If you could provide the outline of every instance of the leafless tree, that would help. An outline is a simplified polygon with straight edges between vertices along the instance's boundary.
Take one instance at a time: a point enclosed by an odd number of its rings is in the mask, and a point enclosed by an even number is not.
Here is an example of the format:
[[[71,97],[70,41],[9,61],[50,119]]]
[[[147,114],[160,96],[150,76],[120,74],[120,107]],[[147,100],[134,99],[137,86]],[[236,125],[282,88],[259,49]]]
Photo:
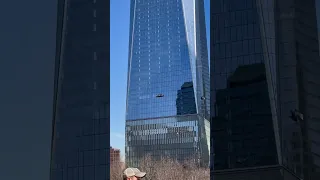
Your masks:
[[[172,180],[180,179],[184,178],[194,180],[209,180],[210,178],[210,172],[209,168],[202,168],[198,167],[196,163],[193,161],[189,160],[182,163],[181,163],[174,159],[168,157],[164,157],[159,160],[156,160],[152,159],[150,155],[147,155],[141,160],[140,165],[140,169],[143,171],[147,172],[147,176],[146,179],[151,180],[163,180],[161,179]]]
[[[123,163],[112,163],[110,166],[110,180],[123,180],[123,173],[125,166]]]
[[[183,179],[198,180],[210,180],[210,172],[209,168],[200,168],[195,161],[190,160],[182,162],[176,160],[169,157],[163,157],[157,160],[152,158],[153,157],[147,154],[144,158],[142,158],[139,164],[139,169],[147,173],[145,180],[164,180],[162,179],[171,180]],[[118,163],[111,165],[110,170],[110,180],[123,180],[123,172],[125,168],[125,165]]]

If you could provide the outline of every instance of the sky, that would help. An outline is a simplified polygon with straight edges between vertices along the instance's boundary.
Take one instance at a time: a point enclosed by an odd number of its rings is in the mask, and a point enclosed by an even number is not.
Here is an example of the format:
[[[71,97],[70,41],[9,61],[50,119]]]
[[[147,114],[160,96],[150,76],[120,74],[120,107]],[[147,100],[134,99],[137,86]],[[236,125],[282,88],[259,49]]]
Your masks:
[[[125,135],[125,122],[126,100],[127,76],[129,37],[130,11],[130,0],[111,0],[110,5],[111,3],[110,10],[111,10],[110,17],[110,85],[110,143],[113,148],[117,148],[121,150],[122,159],[124,157]],[[210,18],[208,18],[210,13],[210,0],[205,0],[206,29],[208,42],[207,40],[208,47],[209,49],[210,33]],[[208,48],[208,53],[210,51]]]

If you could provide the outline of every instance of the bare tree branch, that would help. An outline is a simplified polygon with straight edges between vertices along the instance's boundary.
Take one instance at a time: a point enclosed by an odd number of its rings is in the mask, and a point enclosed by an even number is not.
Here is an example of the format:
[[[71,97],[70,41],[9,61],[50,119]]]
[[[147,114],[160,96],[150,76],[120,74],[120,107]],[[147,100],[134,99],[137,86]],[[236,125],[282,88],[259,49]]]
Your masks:
[[[184,161],[186,162],[181,163],[176,160],[169,157],[163,157],[159,160],[153,159],[150,155],[146,155],[145,157],[141,159],[139,169],[147,173],[145,180],[164,180],[162,179],[171,180],[183,179],[198,180],[210,180],[210,172],[209,168],[200,168],[195,161],[190,160]],[[118,164],[113,164],[110,168],[110,180],[123,180],[123,173],[125,166]]]
[[[110,166],[110,180],[123,180],[123,172],[125,169],[125,165],[122,163],[112,163]]]

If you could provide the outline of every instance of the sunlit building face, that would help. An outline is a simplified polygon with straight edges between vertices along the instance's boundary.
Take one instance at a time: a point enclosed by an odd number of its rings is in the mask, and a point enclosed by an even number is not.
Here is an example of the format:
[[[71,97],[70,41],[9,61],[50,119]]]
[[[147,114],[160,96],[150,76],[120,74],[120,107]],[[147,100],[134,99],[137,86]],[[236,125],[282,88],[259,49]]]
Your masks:
[[[209,157],[209,124],[207,120],[209,113],[209,76],[206,34],[205,30],[204,7],[203,0],[198,1],[192,0],[133,0],[131,4],[131,22],[130,27],[127,100],[126,123],[126,160],[128,164],[137,165],[142,157],[149,153],[156,158],[163,156],[170,156],[182,160],[191,158],[204,164],[208,165]]]

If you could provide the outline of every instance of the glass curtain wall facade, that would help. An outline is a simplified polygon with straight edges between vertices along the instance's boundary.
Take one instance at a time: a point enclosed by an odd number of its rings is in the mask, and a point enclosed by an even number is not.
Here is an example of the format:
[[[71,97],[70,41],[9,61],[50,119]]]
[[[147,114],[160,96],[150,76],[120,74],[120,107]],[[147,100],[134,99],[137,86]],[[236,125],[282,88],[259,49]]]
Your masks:
[[[315,0],[302,1],[302,0],[290,1],[286,4],[278,2],[277,6],[281,13],[279,15],[281,20],[279,24],[289,24],[286,26],[278,26],[279,36],[278,41],[279,49],[284,49],[279,52],[279,59],[283,59],[279,63],[279,80],[281,89],[279,89],[279,104],[282,110],[279,114],[282,126],[282,150],[283,164],[290,169],[305,179],[319,179],[320,167],[320,147],[319,143],[320,135],[320,128],[319,124],[320,112],[320,103],[319,99],[320,93],[320,88],[319,70],[320,66],[319,49],[317,21]],[[298,120],[297,122],[291,121],[286,116],[288,111],[292,111],[294,109],[303,114],[303,120]],[[287,11],[288,5],[295,8],[289,14]]]
[[[211,66],[211,80],[212,90],[211,113],[212,117],[211,124],[212,149],[211,153],[211,171],[221,171],[233,169],[250,168],[257,166],[270,166],[278,164],[275,136],[273,125],[272,110],[271,102],[269,98],[267,78],[266,65],[265,61],[264,44],[267,38],[269,45],[274,42],[274,34],[263,35],[260,24],[260,10],[257,5],[257,0],[251,0],[242,1],[232,0],[216,0],[210,3],[213,3],[213,25],[212,23],[213,31],[213,50]],[[273,63],[275,54],[275,49],[269,49],[268,53],[268,57]],[[264,149],[271,150],[266,154]],[[267,9],[269,12],[273,9]]]
[[[320,80],[316,78],[319,67],[319,52],[315,4],[314,0],[303,1],[299,0],[280,1],[268,0],[247,0],[243,1],[231,0],[214,0],[212,14],[212,42],[213,52],[211,63],[211,140],[211,144],[215,149],[211,152],[212,172],[211,177],[217,179],[239,179],[243,178],[262,179],[313,179],[318,176],[319,170],[318,159],[320,151],[318,144],[319,134],[318,121],[320,101],[316,100],[320,92],[318,86]],[[249,83],[240,88],[232,86],[230,79],[243,67],[254,66],[258,64],[263,64],[265,69],[265,86],[260,86]],[[265,128],[260,130],[259,135],[249,135],[258,142],[252,144],[248,144],[247,132],[255,133],[263,123]],[[290,116],[290,112],[296,110],[303,114],[304,120],[296,122]],[[248,70],[236,76],[246,79],[254,79],[256,72]],[[252,102],[258,93],[260,98],[266,97],[267,92],[269,98],[259,101],[260,105],[253,106]],[[246,113],[237,114],[249,101],[251,105]],[[242,124],[248,131],[239,132],[234,124]],[[237,105],[236,100],[230,100],[236,97],[240,98],[242,103]],[[238,156],[245,160],[238,164]],[[250,96],[244,97],[250,92],[256,92]],[[247,154],[241,155],[241,150],[245,150]],[[267,143],[262,139],[268,139]],[[246,155],[250,158],[242,158]],[[245,92],[241,92],[244,87]],[[269,154],[265,154],[267,149]]]
[[[208,121],[209,111],[209,73],[205,26],[204,7],[204,0],[132,0],[131,5],[128,75],[126,122],[126,162],[132,166],[138,166],[139,162],[145,155],[149,154],[154,158],[158,159],[165,155],[179,160],[192,159],[208,167],[209,155],[209,125]]]
[[[217,90],[216,95],[216,113],[219,115],[214,119],[215,126],[211,128],[215,135],[215,148],[214,150],[217,155],[214,160],[214,168],[217,170],[239,168],[245,168],[259,166],[273,165],[277,164],[277,156],[274,137],[271,111],[266,78],[265,73],[265,68],[263,63],[239,66],[232,75],[229,76],[227,80],[227,88]]]
[[[109,152],[110,148],[109,129],[109,77],[109,15],[108,2],[101,0],[58,0],[55,71],[54,85],[53,118],[53,126],[51,158],[50,180],[105,180],[109,179]]]

